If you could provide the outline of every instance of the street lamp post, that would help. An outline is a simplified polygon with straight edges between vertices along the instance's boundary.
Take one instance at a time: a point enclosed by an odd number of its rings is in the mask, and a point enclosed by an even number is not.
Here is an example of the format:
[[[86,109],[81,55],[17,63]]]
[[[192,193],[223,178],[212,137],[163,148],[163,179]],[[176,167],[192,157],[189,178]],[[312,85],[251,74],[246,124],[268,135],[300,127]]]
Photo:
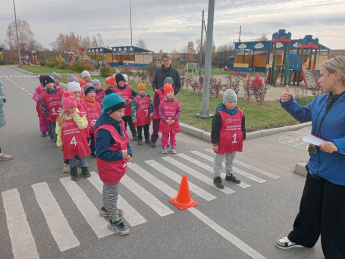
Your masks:
[[[16,30],[17,44],[18,52],[19,66],[21,66],[21,62],[20,47],[18,33],[17,19],[16,16],[15,1],[16,0],[13,0],[14,9],[14,13],[15,19]]]
[[[133,46],[132,43],[132,28],[131,15],[131,0],[130,1],[130,26],[131,40],[131,46]]]

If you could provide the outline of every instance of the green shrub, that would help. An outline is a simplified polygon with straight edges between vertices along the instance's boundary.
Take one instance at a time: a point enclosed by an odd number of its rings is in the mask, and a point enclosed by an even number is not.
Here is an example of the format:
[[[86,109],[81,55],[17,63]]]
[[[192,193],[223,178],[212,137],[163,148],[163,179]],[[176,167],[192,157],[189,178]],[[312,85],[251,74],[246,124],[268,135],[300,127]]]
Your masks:
[[[72,62],[74,63],[70,65],[70,69],[73,71],[78,72],[76,73],[81,73],[82,71],[86,70],[86,64],[84,62],[78,61],[74,61],[76,62]]]
[[[46,60],[39,60],[39,64],[42,66],[46,66]]]
[[[108,77],[112,75],[111,67],[107,65],[108,66],[102,66],[100,69],[100,73],[102,77]]]

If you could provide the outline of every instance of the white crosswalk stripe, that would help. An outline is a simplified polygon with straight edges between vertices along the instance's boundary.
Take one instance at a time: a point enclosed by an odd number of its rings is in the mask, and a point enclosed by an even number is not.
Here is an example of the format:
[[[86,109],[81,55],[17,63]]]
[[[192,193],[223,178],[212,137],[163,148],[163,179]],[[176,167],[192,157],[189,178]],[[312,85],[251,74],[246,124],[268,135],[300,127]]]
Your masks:
[[[73,181],[71,181],[69,177],[59,178],[62,184],[79,210],[82,214],[98,238],[101,238],[113,234],[113,232],[108,229],[106,222],[104,218],[99,216],[99,211],[86,195],[84,191]]]
[[[145,209],[151,209],[161,217],[175,213],[169,206],[173,206],[168,200],[178,195],[178,188],[173,188],[168,181],[174,181],[177,187],[181,182],[183,173],[188,175],[188,185],[192,194],[200,197],[209,202],[217,198],[216,193],[220,195],[231,194],[235,191],[226,186],[223,190],[216,188],[213,183],[213,170],[210,165],[214,158],[208,154],[214,150],[207,149],[199,151],[191,151],[189,155],[182,153],[176,155],[159,157],[154,160],[146,160],[144,164],[128,163],[128,169],[120,184],[126,187],[128,191],[134,194],[134,199],[142,201],[146,205],[138,210],[131,204],[119,194],[118,206],[126,212],[122,217],[132,228],[148,222],[145,218]],[[35,241],[30,229],[19,193],[17,189],[2,192],[3,200],[14,258],[39,258]],[[34,196],[42,212],[50,232],[58,247],[61,252],[80,246],[80,242],[65,216],[48,183],[43,182],[32,185]],[[102,238],[113,234],[113,232],[107,229],[107,218],[102,217],[98,214],[102,204],[94,204],[88,196],[92,192],[88,189],[83,190],[78,183],[71,181],[69,177],[64,177],[59,180],[80,213],[80,217],[87,223],[98,238]],[[224,238],[254,258],[260,258],[261,255],[195,208],[190,208],[189,211],[200,220],[209,222],[209,226]],[[236,167],[235,172],[251,180],[255,183],[263,183],[267,181],[253,174],[255,173],[275,179],[280,177],[240,161],[234,161],[234,164],[241,166],[244,170]],[[96,172],[91,172],[91,177],[87,179],[98,192],[102,195],[103,184]],[[153,193],[153,188],[165,194],[156,197]],[[242,185],[233,185],[248,189],[250,185],[242,182]],[[143,180],[152,185],[149,189],[142,184]]]
[[[193,169],[170,157],[163,157],[164,160],[177,167],[181,169],[184,173],[188,175],[192,175],[194,177],[215,188],[220,191],[225,193],[228,194],[234,193],[235,191],[225,186],[225,188],[223,189],[219,189],[214,186],[212,182],[212,176],[210,177],[206,176],[203,174]]]
[[[191,157],[184,154],[178,154],[178,156],[183,158],[192,163],[199,166],[200,167],[207,170],[211,172],[213,172],[213,168],[212,167],[205,164]],[[239,186],[242,188],[246,188],[250,187],[250,185],[241,181],[241,183],[236,185]],[[223,172],[222,174],[224,174]]]
[[[50,190],[47,183],[43,182],[32,185],[37,201],[45,217],[49,227],[52,235],[57,243],[57,244],[61,252],[68,250],[72,248],[81,245],[73,232],[56,200]]]
[[[254,175],[246,172],[238,168],[234,167],[233,168],[236,173],[245,177],[259,183],[263,183],[266,182],[265,180]],[[203,154],[199,152],[198,153],[194,152],[193,153],[199,156],[208,161],[213,162],[214,160],[214,158],[210,156]],[[202,167],[202,164],[201,165]]]
[[[35,241],[32,234],[22,203],[20,199],[20,195],[17,189],[12,189],[1,193],[2,195],[3,201],[6,214],[7,223],[11,240],[12,246],[12,251],[15,258],[39,258],[39,257]]]
[[[121,195],[119,195],[118,198],[118,207],[122,209],[124,211],[124,215],[122,217],[133,227],[147,222],[145,218],[136,210],[124,199],[123,199]],[[100,193],[102,193],[103,187],[103,183],[96,172],[91,172],[92,177],[87,178],[95,187]]]
[[[235,163],[241,166],[251,170],[257,173],[261,174],[265,176],[267,176],[273,179],[277,179],[281,177],[263,170],[259,168],[255,167],[251,165],[238,160],[237,160],[233,162],[235,162]],[[211,149],[206,149],[204,150],[210,153],[214,154],[214,151]],[[192,153],[201,153],[197,151],[196,151],[192,151]]]
[[[121,183],[134,193],[135,195],[150,207],[157,213],[162,217],[173,213],[174,212],[170,209],[156,198],[156,197],[146,190],[140,185],[130,178],[130,177],[126,175],[121,179]]]
[[[162,174],[178,183],[182,182],[181,181],[181,176],[172,171],[166,167],[165,167],[159,163],[154,160],[145,161],[146,163],[158,171]],[[190,191],[203,198],[207,201],[210,201],[217,198],[213,195],[194,184],[190,182],[189,181],[189,185]]]

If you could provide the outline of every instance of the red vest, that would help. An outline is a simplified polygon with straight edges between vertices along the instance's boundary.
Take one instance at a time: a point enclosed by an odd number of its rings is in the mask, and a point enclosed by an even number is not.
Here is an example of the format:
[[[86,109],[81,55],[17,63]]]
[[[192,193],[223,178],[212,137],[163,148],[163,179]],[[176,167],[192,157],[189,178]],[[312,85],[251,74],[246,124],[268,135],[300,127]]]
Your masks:
[[[104,98],[105,92],[105,90],[103,89],[97,93],[95,99],[96,99],[96,103],[97,101],[101,106]]]
[[[131,104],[128,104],[128,100],[131,99],[132,99],[132,90],[131,86],[126,86],[124,90],[117,88],[119,87],[114,87],[114,92],[120,95],[125,102],[126,103],[126,107],[124,112],[124,116],[131,116]]]
[[[161,101],[161,105],[163,109],[163,112],[166,118],[169,120],[174,118],[176,114],[177,109],[179,106],[180,105],[179,101],[175,100],[174,103],[170,104],[167,103],[165,99]],[[180,127],[178,119],[174,124],[169,125],[165,122],[162,121],[164,120],[160,120],[159,132],[166,133],[171,133],[175,134],[180,132]]]
[[[137,105],[136,116],[137,122],[133,124],[135,125],[133,126],[142,126],[147,125],[151,123],[150,112],[150,105],[151,99],[149,96],[145,96],[144,99],[138,96],[133,99],[136,101]]]
[[[125,159],[114,161],[108,161],[102,160],[97,157],[97,163],[98,173],[100,178],[104,183],[111,184],[115,184],[119,182],[124,175],[126,171],[127,167],[127,162]],[[95,133],[95,138],[96,138],[98,130],[103,129],[107,130],[111,133],[112,137],[115,141],[116,144],[111,144],[109,148],[110,151],[118,151],[127,149],[127,144],[130,139],[125,129],[125,123],[121,121],[121,128],[124,135],[125,136],[121,136],[112,125],[105,124],[98,127]]]
[[[220,131],[220,136],[219,149],[218,154],[231,153],[235,151],[242,152],[243,142],[243,134],[241,128],[242,125],[243,111],[239,108],[236,115],[232,115],[228,113],[223,111],[219,111],[222,119],[222,127]]]
[[[68,159],[72,159],[75,155],[77,155],[81,157],[84,157],[90,154],[90,151],[89,146],[87,140],[87,135],[85,131],[78,128],[78,126],[73,119],[66,119],[62,127],[61,136],[61,138],[63,146],[63,154],[64,160]],[[81,116],[80,112],[79,115]]]
[[[160,89],[156,90],[155,94],[158,94],[159,96],[160,102],[164,99],[166,95],[161,91],[163,90]],[[153,109],[153,119],[160,119],[158,112],[156,109]]]
[[[50,121],[56,122],[58,114],[62,111],[61,101],[62,99],[63,91],[60,87],[59,89],[56,93],[52,95],[48,94],[44,89],[42,92],[42,97],[46,106],[49,111],[50,115],[47,119]]]
[[[89,128],[91,123],[87,108],[86,102],[82,99],[80,99],[80,103],[78,104],[77,105],[77,109],[78,107],[80,117],[85,116],[86,116],[88,122],[88,126],[83,130],[85,131],[87,136],[89,136]]]
[[[90,118],[90,122],[89,133],[94,133],[94,127],[97,120],[100,115],[100,104],[97,102],[96,101],[94,105],[91,105],[86,102],[85,103],[87,108],[88,114]]]

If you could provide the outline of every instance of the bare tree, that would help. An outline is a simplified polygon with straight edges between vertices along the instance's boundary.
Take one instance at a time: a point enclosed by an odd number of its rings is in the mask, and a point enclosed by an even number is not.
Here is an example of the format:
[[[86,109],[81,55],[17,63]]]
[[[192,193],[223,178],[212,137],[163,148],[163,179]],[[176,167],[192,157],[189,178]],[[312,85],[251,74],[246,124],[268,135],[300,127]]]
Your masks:
[[[145,41],[143,39],[139,38],[137,41],[136,46],[140,48],[147,49],[147,47]]]
[[[187,45],[187,58],[189,63],[194,63],[195,61],[195,56],[196,52],[194,48],[194,44],[193,41],[189,41]]]
[[[268,41],[269,40],[266,34],[261,34],[261,36],[256,40],[261,41]]]
[[[171,54],[171,57],[172,61],[177,61],[179,58],[179,52],[175,49],[174,49]]]
[[[92,42],[89,36],[83,37],[74,33],[74,32],[69,33],[71,34],[64,34],[60,33],[57,38],[51,45],[53,50],[62,52],[65,51],[74,52],[80,48],[83,48],[100,47],[104,45],[101,34],[97,34],[97,36],[92,36]]]

